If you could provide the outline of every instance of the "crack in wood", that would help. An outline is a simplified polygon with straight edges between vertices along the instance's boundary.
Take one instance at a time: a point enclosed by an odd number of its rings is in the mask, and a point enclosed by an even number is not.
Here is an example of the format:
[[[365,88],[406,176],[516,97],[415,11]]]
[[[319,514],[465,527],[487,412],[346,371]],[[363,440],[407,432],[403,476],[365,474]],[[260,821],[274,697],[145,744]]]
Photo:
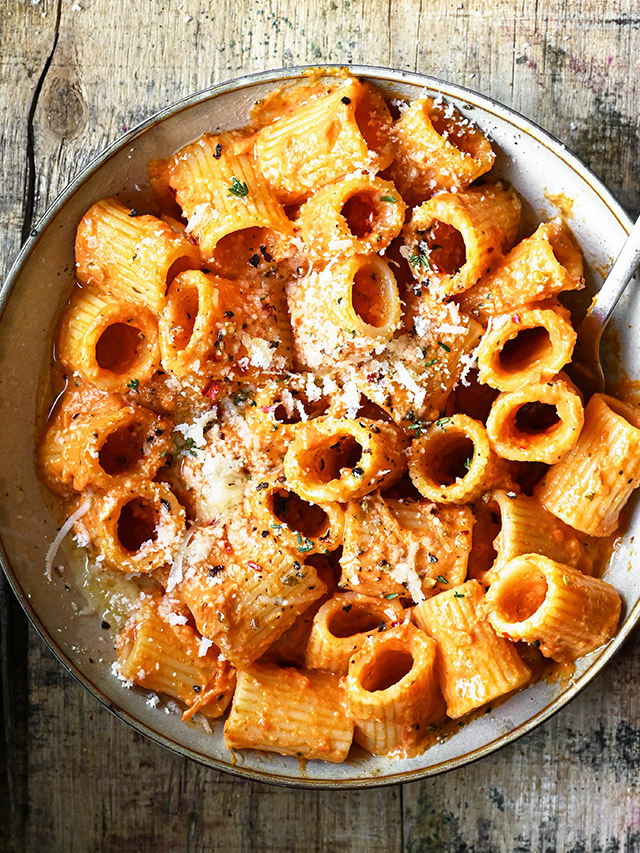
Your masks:
[[[23,211],[23,219],[21,233],[21,242],[23,245],[31,234],[32,230],[35,202],[36,179],[35,158],[35,142],[34,119],[43,86],[52,62],[58,44],[60,28],[62,0],[57,0],[55,16],[54,36],[52,48],[46,59],[34,90],[27,117],[27,166],[25,176],[25,199]]]

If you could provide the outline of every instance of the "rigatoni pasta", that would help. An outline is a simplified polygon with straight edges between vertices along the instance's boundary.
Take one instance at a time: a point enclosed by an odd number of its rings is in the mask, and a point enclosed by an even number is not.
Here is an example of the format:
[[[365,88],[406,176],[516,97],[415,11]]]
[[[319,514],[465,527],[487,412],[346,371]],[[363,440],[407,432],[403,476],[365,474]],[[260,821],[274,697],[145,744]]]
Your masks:
[[[640,415],[635,408],[604,394],[585,401],[561,370],[572,360],[575,334],[562,293],[582,287],[582,257],[567,225],[559,220],[525,227],[516,191],[490,172],[496,154],[486,136],[449,103],[425,95],[412,104],[388,104],[382,92],[342,71],[273,93],[255,106],[249,126],[220,133],[215,127],[148,168],[157,203],[153,216],[113,199],[97,200],[80,222],[75,246],[78,282],[59,319],[51,384],[58,397],[38,443],[37,465],[44,484],[60,497],[69,516],[51,550],[72,526],[86,565],[86,586],[112,605],[118,655],[112,670],[126,683],[178,701],[185,718],[223,716],[225,745],[332,762],[347,761],[353,742],[371,754],[401,759],[419,754],[444,733],[443,722],[460,719],[527,685],[539,654],[565,663],[606,643],[615,632],[621,599],[601,575],[610,536],[632,491],[640,484]],[[549,466],[534,487],[532,468]],[[110,592],[125,585],[129,597]]]

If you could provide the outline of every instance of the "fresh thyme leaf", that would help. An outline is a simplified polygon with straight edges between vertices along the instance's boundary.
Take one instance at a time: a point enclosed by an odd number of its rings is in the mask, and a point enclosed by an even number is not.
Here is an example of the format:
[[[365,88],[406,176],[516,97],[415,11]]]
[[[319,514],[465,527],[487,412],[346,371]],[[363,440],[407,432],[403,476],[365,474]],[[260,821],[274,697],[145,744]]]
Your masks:
[[[135,378],[130,380],[127,383],[127,387],[134,391],[139,391],[139,378]]]
[[[433,271],[428,256],[418,249],[417,253],[409,257],[410,264],[415,268],[419,269],[423,268],[430,272]]]
[[[228,195],[234,196],[240,198],[245,198],[249,193],[249,189],[247,183],[243,181],[239,181],[236,177],[232,177],[231,185],[228,189]]]
[[[396,198],[391,195],[384,195],[386,196],[381,196],[380,200],[385,202],[396,203]]]
[[[314,544],[311,540],[305,537],[304,539],[298,531],[297,536],[297,550],[302,553],[305,553],[314,549]]]

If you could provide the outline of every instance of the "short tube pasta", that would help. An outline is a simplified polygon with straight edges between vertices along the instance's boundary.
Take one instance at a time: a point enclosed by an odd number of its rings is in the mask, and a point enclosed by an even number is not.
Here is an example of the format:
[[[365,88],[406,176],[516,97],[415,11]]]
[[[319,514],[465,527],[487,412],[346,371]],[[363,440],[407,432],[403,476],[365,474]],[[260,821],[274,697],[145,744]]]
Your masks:
[[[447,716],[456,719],[496,698],[521,687],[529,681],[531,674],[529,669],[521,659],[512,643],[497,635],[485,616],[484,593],[479,583],[471,579],[462,585],[422,602],[413,611],[413,619],[427,634],[435,639],[438,653],[436,666],[439,681],[447,706]]]
[[[234,277],[242,272],[252,258],[257,257],[257,263],[264,263],[266,251],[270,258],[282,259],[288,253],[292,230],[291,224],[278,201],[271,193],[252,156],[250,141],[230,134],[216,136],[207,134],[179,151],[164,164],[168,182],[188,222],[186,231],[198,240],[200,251],[205,262],[217,272],[228,277]]]
[[[433,722],[442,712],[442,701],[435,671],[436,647],[434,640],[408,621],[398,626],[370,635],[350,661],[346,683],[346,688],[349,710],[355,721],[374,719],[385,722],[408,725]]]
[[[504,392],[515,391],[528,384],[546,382],[554,378],[571,359],[576,338],[576,334],[570,322],[568,312],[559,305],[555,307],[525,307],[512,314],[498,316],[493,319],[481,341],[477,352],[479,376],[480,381]]]
[[[522,494],[500,490],[492,494],[491,506],[497,505],[500,518],[500,530],[494,541],[497,558],[492,571],[499,571],[501,566],[518,556],[530,553],[540,554],[564,564],[583,569],[589,562],[582,544],[573,529],[544,508],[535,498]]]
[[[438,420],[411,444],[408,459],[410,477],[415,486],[424,497],[440,503],[464,503],[472,500],[494,485],[499,475],[499,461],[492,449],[484,425],[466,415],[457,414]]]
[[[238,673],[237,683],[230,714],[224,726],[225,745],[230,749],[252,747],[259,750],[337,763],[345,760],[353,739],[353,724],[347,712],[345,693],[338,676],[331,673],[317,672],[302,673],[295,669],[257,663]]]
[[[62,363],[81,374],[85,379],[105,391],[121,393],[148,381],[160,364],[157,323],[156,319],[150,311],[142,306],[136,306],[87,289],[76,293],[63,317],[59,338],[59,356]]]
[[[412,103],[394,124],[391,133],[394,144],[394,159],[389,169],[395,182],[410,204],[419,204],[439,191],[465,188],[490,169],[495,159],[495,155],[488,140],[478,128],[463,117],[453,105],[425,96]]]
[[[605,537],[615,530],[620,512],[634,490],[640,483],[640,415],[637,409],[607,395],[595,394],[586,406],[584,425],[577,443],[563,458],[550,469],[534,494],[545,508],[573,527],[592,536]]]
[[[340,585],[368,595],[399,595],[417,602],[443,588],[462,582],[466,575],[474,518],[471,509],[465,506],[437,506],[431,503],[385,499],[375,493],[358,500],[351,500],[346,508],[343,548],[340,560],[341,574]]]
[[[235,671],[228,662],[221,658],[216,647],[205,640],[190,626],[186,615],[173,609],[170,600],[156,596],[145,596],[137,614],[132,617],[118,640],[118,654],[121,676],[147,689],[176,698],[188,707],[183,719],[198,711],[211,718],[221,717],[231,700],[235,686]]]
[[[486,322],[490,316],[505,314],[523,305],[540,302],[553,297],[562,291],[579,289],[583,287],[583,269],[581,253],[565,223],[558,218],[539,226],[533,234],[516,245],[493,272],[483,278],[472,288],[460,296],[459,303],[462,308]]]
[[[201,634],[216,643],[226,658],[241,670],[257,661],[311,605],[323,596],[327,589],[313,566],[304,562],[304,553],[271,536],[263,537],[246,520],[235,528],[214,523],[197,530],[193,535],[194,550],[198,558],[197,562],[186,566],[178,583],[180,594],[192,613],[196,625]]]
[[[132,479],[111,489],[108,493],[96,495],[89,511],[78,523],[85,532],[98,558],[111,568],[126,572],[152,572],[173,561],[185,530],[185,512],[170,489],[166,484]]]
[[[132,477],[140,477],[151,481],[164,462],[166,455],[174,447],[171,438],[172,423],[168,418],[159,416],[142,406],[127,406],[114,411],[85,418],[79,426],[72,445],[64,451],[68,461],[65,467],[76,491],[81,491],[87,487],[104,490]]]
[[[406,205],[393,183],[365,172],[360,175],[345,178],[318,191],[301,207],[296,223],[305,246],[305,252],[311,259],[327,262],[339,256],[383,251],[403,228]]]
[[[335,550],[342,542],[344,527],[344,512],[340,504],[335,502],[320,504],[306,501],[294,491],[287,487],[284,477],[268,477],[260,480],[250,492],[250,503],[256,518],[275,536],[282,539],[302,553],[324,553]]]
[[[568,661],[594,650],[609,640],[615,631],[621,611],[621,600],[614,587],[601,579],[587,576],[575,569],[538,554],[526,554],[515,558],[502,566],[487,592],[488,618],[498,635],[536,644],[543,655],[559,661]]]
[[[355,592],[346,592],[335,595],[321,606],[315,615],[305,654],[305,666],[311,669],[320,669],[346,675],[351,657],[363,644],[367,638],[376,632],[404,619],[404,611],[397,598],[387,599],[363,595]]]
[[[485,426],[493,449],[502,457],[511,460],[543,462],[549,465],[559,461],[577,442],[584,422],[584,415],[581,397],[571,382],[559,378],[554,381],[528,384],[515,391],[501,393],[493,404]]]
[[[410,221],[404,228],[405,247],[402,252],[410,264],[413,274],[419,281],[428,283],[433,294],[444,299],[464,291],[471,287],[499,261],[515,239],[520,217],[520,202],[512,189],[500,184],[486,184],[479,188],[457,193],[441,193],[414,210]]]
[[[296,425],[293,439],[284,457],[284,469],[288,485],[306,500],[322,503],[345,500],[361,496],[392,483],[401,475],[405,467],[404,448],[396,428],[386,423],[364,419],[352,420],[325,416]]]
[[[255,149],[262,173],[267,179],[278,199],[287,204],[297,203],[307,198],[315,191],[358,169],[381,171],[391,162],[392,154],[388,131],[391,123],[390,112],[377,88],[350,78],[326,95],[313,99],[261,129],[256,136]]]
[[[234,311],[226,307],[236,300],[224,298],[234,289],[232,284],[213,275],[208,275],[199,270],[185,272],[176,277],[167,291],[166,304],[159,318],[159,341],[162,363],[165,368],[181,378],[192,372],[206,372],[209,362],[219,361],[224,356],[223,347],[224,337],[235,334],[235,325],[231,323]]]
[[[167,289],[176,275],[186,269],[199,268],[201,261],[197,246],[186,236],[154,216],[141,215],[114,199],[105,199],[95,204],[84,216],[78,228],[75,247],[76,257],[76,274],[81,283],[94,286],[116,298],[143,305],[156,314],[162,310]]]
[[[397,330],[401,316],[401,304],[396,280],[388,264],[376,254],[359,254],[330,265],[320,272],[313,272],[288,288],[288,302],[294,333],[296,354],[300,362],[310,368],[362,361],[375,347],[386,344]]]

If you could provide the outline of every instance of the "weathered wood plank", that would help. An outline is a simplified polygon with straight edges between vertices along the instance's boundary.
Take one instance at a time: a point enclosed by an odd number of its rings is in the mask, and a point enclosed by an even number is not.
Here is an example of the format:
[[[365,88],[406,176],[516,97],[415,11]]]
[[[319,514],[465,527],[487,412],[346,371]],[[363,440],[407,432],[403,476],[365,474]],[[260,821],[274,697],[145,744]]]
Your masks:
[[[0,96],[0,244],[0,279],[4,277],[21,244],[22,232],[30,226],[31,183],[33,174],[30,147],[31,112],[47,62],[54,47],[56,32],[56,3],[46,2],[19,9],[9,0],[0,1]],[[3,575],[0,581],[0,701],[3,733],[0,748],[0,799],[6,819],[0,822],[0,848],[10,850],[23,850],[28,801],[27,776],[27,706],[28,702],[27,663],[28,637],[27,621]]]
[[[161,750],[114,719],[65,674],[34,635],[29,646],[29,778],[25,849],[158,850],[360,850],[465,851],[640,850],[638,803],[640,677],[637,634],[604,674],[571,706],[527,738],[476,765],[434,780],[389,789],[336,794],[271,788],[213,772]],[[238,74],[286,65],[349,61],[417,69],[477,89],[523,111],[579,152],[630,209],[637,210],[640,24],[633,0],[620,0],[603,15],[600,0],[500,0],[485,2],[354,0],[268,0],[261,5],[245,0],[175,0],[60,0],[59,37],[33,110],[33,214],[37,217],[70,178],[123,130],[175,99]],[[18,247],[22,227],[28,117],[34,93],[55,41],[57,3],[0,0],[2,43],[11,47],[0,56],[0,123],[3,264]],[[7,763],[26,762],[25,747],[20,742]],[[5,673],[17,662],[5,652]]]
[[[432,780],[404,786],[406,850],[412,853],[438,851],[442,853],[491,853],[506,850],[522,853],[542,853],[558,851],[606,851],[612,853],[640,851],[640,714],[637,701],[637,686],[640,675],[640,634],[638,630],[612,664],[566,708],[540,728],[484,760]]]

